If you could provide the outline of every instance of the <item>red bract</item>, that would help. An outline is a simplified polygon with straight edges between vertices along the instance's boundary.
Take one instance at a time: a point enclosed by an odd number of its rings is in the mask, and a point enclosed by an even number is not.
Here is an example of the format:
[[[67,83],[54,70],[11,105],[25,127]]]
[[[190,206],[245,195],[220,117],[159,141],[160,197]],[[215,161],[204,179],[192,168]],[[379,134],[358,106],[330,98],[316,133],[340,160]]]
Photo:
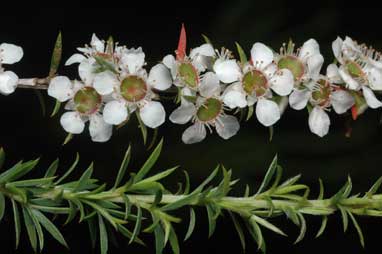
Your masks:
[[[185,58],[186,54],[186,40],[187,42],[186,35],[186,31],[183,23],[182,22],[182,26],[179,39],[178,46],[176,53],[176,59],[179,60],[183,60]]]
[[[351,109],[352,116],[353,120],[356,120],[358,116],[358,111],[356,106],[354,105]]]

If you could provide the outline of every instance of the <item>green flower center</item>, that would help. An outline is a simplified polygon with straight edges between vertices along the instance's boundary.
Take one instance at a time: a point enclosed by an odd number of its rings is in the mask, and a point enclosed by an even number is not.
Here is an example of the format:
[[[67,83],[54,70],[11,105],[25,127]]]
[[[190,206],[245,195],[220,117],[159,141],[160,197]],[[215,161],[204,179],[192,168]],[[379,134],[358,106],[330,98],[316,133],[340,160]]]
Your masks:
[[[293,56],[283,56],[278,62],[278,67],[279,69],[283,69],[285,68],[291,71],[295,79],[296,80],[300,80],[304,73],[305,69],[304,65],[297,57]]]
[[[102,98],[100,94],[98,94],[96,90],[92,87],[85,87],[77,91],[74,97],[74,101],[75,107],[77,111],[83,114],[90,114],[96,111],[100,108],[102,102]]]
[[[353,61],[350,61],[346,62],[345,66],[347,70],[352,77],[363,77],[364,75],[364,73],[360,65]]]
[[[194,89],[198,86],[199,80],[198,74],[196,69],[195,68],[191,63],[188,62],[184,62],[180,64],[178,68],[178,73],[180,77],[185,83],[187,86],[193,89]]]
[[[325,106],[329,99],[330,93],[331,95],[330,83],[322,79],[317,82],[320,84],[320,88],[312,93],[312,97],[315,102],[319,105],[321,106]]]
[[[132,75],[125,78],[121,83],[120,89],[122,97],[126,100],[130,102],[136,102],[141,100],[146,96],[147,92],[147,86],[145,81],[141,78],[137,76]]]
[[[208,122],[213,120],[221,113],[223,106],[222,102],[219,100],[215,98],[208,98],[203,104],[203,105],[199,107],[196,114],[198,119],[203,122]]]
[[[261,71],[255,70],[254,70],[247,72],[243,77],[242,82],[244,91],[249,95],[253,95],[255,92],[256,96],[261,96],[265,94],[268,88],[268,81],[265,75]]]

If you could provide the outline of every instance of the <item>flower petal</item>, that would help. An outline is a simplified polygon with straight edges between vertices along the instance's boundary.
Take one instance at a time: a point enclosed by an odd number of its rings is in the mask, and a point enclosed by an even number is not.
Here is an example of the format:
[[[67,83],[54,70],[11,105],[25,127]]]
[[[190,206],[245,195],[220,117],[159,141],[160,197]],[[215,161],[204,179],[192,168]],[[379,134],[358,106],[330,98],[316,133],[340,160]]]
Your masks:
[[[271,64],[274,59],[274,56],[272,50],[268,47],[262,43],[256,43],[252,46],[251,51],[251,59],[254,65],[262,69],[268,65]]]
[[[219,79],[215,73],[211,72],[208,72],[204,74],[203,78],[199,87],[200,94],[206,98],[211,97],[215,95],[219,95],[220,93],[220,84]]]
[[[0,63],[5,64],[13,64],[20,61],[23,56],[23,49],[20,47],[13,44],[3,43],[0,46]]]
[[[196,110],[196,108],[194,104],[184,101],[180,106],[171,113],[169,118],[171,122],[178,124],[184,124],[191,120],[192,116],[195,114]]]
[[[154,88],[162,91],[167,89],[171,87],[172,83],[172,79],[171,74],[168,68],[163,64],[158,64],[151,68],[148,78],[148,83]]]
[[[93,34],[92,37],[90,44],[95,50],[96,48],[96,51],[100,52],[104,52],[105,47],[104,42],[99,39],[96,35],[97,34]]]
[[[84,121],[81,119],[80,115],[76,112],[67,112],[63,114],[60,119],[60,122],[65,131],[69,133],[75,134],[79,134],[83,132],[85,125]]]
[[[307,89],[300,89],[302,90],[296,89],[290,94],[289,99],[289,103],[292,108],[296,110],[300,110],[306,107],[306,106],[311,95],[311,91],[310,91]]]
[[[95,59],[93,58],[83,60],[79,65],[78,68],[79,75],[82,81],[85,82],[86,85],[90,85],[93,81],[95,75],[94,72],[94,67]]]
[[[94,76],[93,86],[97,92],[101,95],[107,95],[113,92],[114,88],[115,87],[119,85],[120,83],[116,76],[112,72],[108,71],[104,71],[104,72],[99,73]]]
[[[18,83],[18,77],[14,72],[10,71],[4,71],[6,72],[0,73],[0,93],[6,95],[13,93],[17,87]]]
[[[287,69],[281,69],[274,75],[270,81],[271,85],[271,89],[277,93],[278,95],[285,96],[289,95],[292,91],[294,86],[294,77],[292,73]]]
[[[340,37],[336,37],[338,38],[332,42],[332,47],[333,53],[337,60],[341,63],[343,62],[342,59],[341,53],[342,51],[343,41]]]
[[[217,122],[215,126],[216,128],[216,130],[220,137],[222,137],[224,139],[228,139],[235,135],[239,131],[240,127],[240,125],[236,117],[229,115],[224,115],[219,117]]]
[[[344,69],[342,65],[339,69],[339,73],[341,77],[344,81],[346,84],[347,88],[351,89],[352,90],[359,90],[361,88],[360,84],[351,77],[349,73],[345,70]]]
[[[85,60],[86,60],[86,57],[84,55],[77,53],[75,54],[74,54],[65,62],[65,66],[71,65],[75,63],[80,63]]]
[[[105,142],[109,140],[112,134],[112,125],[106,123],[102,117],[99,115],[95,114],[90,117],[89,131],[93,142]]]
[[[193,58],[197,56],[198,55],[207,56],[211,57],[215,56],[215,52],[213,46],[211,44],[207,43],[203,44],[202,45],[191,50],[190,54],[190,58]]]
[[[319,45],[316,40],[311,38],[304,43],[300,50],[299,54],[299,58],[306,60],[311,57],[320,53]]]
[[[364,97],[369,107],[374,109],[377,108],[382,107],[382,102],[378,100],[373,92],[370,88],[363,86],[362,88]]]
[[[171,74],[173,78],[174,79],[175,79],[177,72],[177,67],[175,57],[173,55],[169,54],[164,57],[162,61],[165,66],[170,69]]]
[[[315,107],[314,107],[309,116],[309,120],[308,121],[311,132],[321,137],[325,136],[328,133],[330,124],[330,120],[328,115],[324,110],[317,106]]]
[[[276,123],[280,118],[280,110],[277,104],[273,101],[266,99],[261,98],[257,101],[256,110],[256,115],[260,123],[264,125],[265,126],[270,126]]]
[[[182,137],[182,141],[186,144],[190,144],[197,143],[205,139],[206,135],[206,130],[204,125],[198,122],[189,127],[183,132]]]
[[[64,76],[57,76],[51,80],[49,85],[48,88],[48,95],[56,99],[61,102],[62,102],[66,101],[74,96],[73,86],[71,81],[70,81],[68,77]]]
[[[103,110],[103,117],[105,122],[109,124],[116,125],[120,124],[125,121],[128,117],[128,111],[126,107],[125,103],[118,101],[109,101],[105,106]]]
[[[330,82],[338,84],[341,83],[343,83],[343,81],[339,73],[339,70],[337,65],[333,64],[329,64],[327,68],[326,75],[328,78]]]
[[[247,105],[246,94],[242,88],[241,84],[242,83],[236,82],[226,88],[222,97],[223,97],[223,101],[225,105],[232,109],[237,107],[242,108],[246,107]]]
[[[316,54],[308,58],[307,63],[308,68],[309,78],[316,80],[317,80],[320,74],[321,68],[323,64],[324,60],[323,56],[320,54]]]
[[[145,53],[143,52],[141,47],[140,47],[136,49],[133,49],[135,48],[127,50],[122,56],[121,61],[127,67],[130,74],[134,74],[138,72],[143,66],[145,62]]]
[[[344,90],[339,90],[332,92],[330,98],[332,106],[334,110],[337,114],[342,114],[346,112],[348,110],[354,105],[355,101],[352,95],[348,92]]]
[[[213,69],[221,82],[226,83],[231,83],[237,81],[238,81],[241,76],[240,68],[236,61],[234,60],[227,60],[217,59],[214,64]]]
[[[370,87],[372,90],[381,91],[382,89],[382,70],[375,68],[371,68],[368,73],[368,78],[370,82]]]
[[[139,112],[142,120],[145,125],[151,128],[155,128],[159,126],[164,123],[166,114],[164,109],[161,103],[159,102],[154,101],[150,101],[141,108]]]

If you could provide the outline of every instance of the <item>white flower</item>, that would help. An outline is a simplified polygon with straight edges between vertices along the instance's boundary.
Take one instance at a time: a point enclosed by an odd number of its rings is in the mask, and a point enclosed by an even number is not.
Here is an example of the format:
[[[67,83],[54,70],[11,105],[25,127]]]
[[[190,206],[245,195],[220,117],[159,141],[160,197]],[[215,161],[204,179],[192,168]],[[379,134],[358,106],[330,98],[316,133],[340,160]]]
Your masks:
[[[170,119],[173,123],[182,124],[192,121],[194,124],[185,130],[182,136],[182,141],[187,144],[197,143],[203,140],[206,136],[206,127],[211,130],[211,127],[215,127],[216,131],[221,138],[225,139],[229,139],[237,133],[240,127],[237,119],[233,116],[224,114],[224,104],[221,95],[220,82],[216,75],[211,72],[207,72],[203,77],[200,83],[199,92],[201,94],[193,94],[192,90],[188,88],[183,89],[182,92],[181,106],[174,110],[170,116]],[[192,100],[185,96],[193,98]]]
[[[127,120],[130,114],[136,110],[145,125],[151,128],[156,128],[165,122],[165,111],[161,103],[151,100],[156,97],[153,89],[162,90],[168,89],[172,85],[172,80],[170,72],[163,63],[157,64],[151,69],[148,75],[144,68],[145,62],[145,55],[141,48],[133,49],[128,49],[124,47],[119,47],[115,53],[117,66],[116,72],[106,70],[95,75],[93,85],[97,92],[102,95],[111,95],[114,99],[106,104],[103,113],[104,121],[110,124],[118,125]]]
[[[347,88],[357,91],[361,90],[368,106],[372,108],[377,108],[382,107],[382,102],[378,100],[372,90],[377,91],[382,91],[382,70],[380,64],[379,54],[374,53],[374,49],[369,48],[364,45],[359,45],[348,36],[344,41],[338,37],[332,44],[333,53],[340,64],[338,71]]]
[[[295,82],[295,86],[298,87],[303,82],[307,82],[312,79],[316,79],[319,74],[322,64],[324,60],[320,52],[319,45],[315,39],[310,39],[305,42],[301,48],[295,51],[294,50],[294,45],[291,41],[286,47],[285,43],[276,57],[276,62],[277,66],[281,69],[285,68],[290,70],[294,76]]]
[[[67,102],[65,108],[70,111],[65,113],[61,116],[60,123],[66,132],[74,134],[79,134],[83,132],[86,122],[89,121],[89,130],[91,137],[94,142],[105,142],[109,140],[112,134],[112,125],[106,123],[100,113],[103,101],[102,97],[92,86],[86,86],[83,82],[77,81],[73,81],[73,82],[64,76],[57,76],[51,80],[48,89],[48,94],[61,102]]]
[[[281,113],[280,107],[272,98],[272,91],[281,96],[285,96],[289,95],[293,88],[294,84],[293,74],[287,69],[278,69],[274,62],[274,55],[271,49],[261,43],[255,43],[251,50],[251,63],[246,64],[243,69],[243,72],[240,71],[236,82],[228,86],[224,92],[223,97],[223,101],[228,107],[233,109],[237,107],[242,108],[247,106],[251,106],[257,102],[256,107],[256,115],[259,121],[265,126],[270,126],[274,124],[279,120]],[[236,74],[236,67],[232,65],[230,68],[224,68],[227,73],[234,73],[233,78]],[[218,68],[213,68],[219,72]]]
[[[23,56],[23,50],[21,47],[11,44],[6,43],[2,43],[0,46],[0,93],[4,95],[8,95],[14,92],[18,84],[18,77],[14,72],[10,71],[4,71],[2,64],[13,64],[19,61],[20,61]]]
[[[293,109],[300,110],[306,107],[309,102],[313,108],[309,115],[309,122],[308,120],[310,131],[321,137],[325,136],[329,132],[330,120],[328,114],[325,112],[330,109],[331,105],[337,114],[343,114],[353,106],[355,102],[353,96],[347,91],[334,84],[341,81],[336,73],[336,67],[333,63],[327,67],[327,76],[321,76],[314,79],[307,83],[304,83],[300,89],[295,89],[290,96],[289,101],[290,105]]]

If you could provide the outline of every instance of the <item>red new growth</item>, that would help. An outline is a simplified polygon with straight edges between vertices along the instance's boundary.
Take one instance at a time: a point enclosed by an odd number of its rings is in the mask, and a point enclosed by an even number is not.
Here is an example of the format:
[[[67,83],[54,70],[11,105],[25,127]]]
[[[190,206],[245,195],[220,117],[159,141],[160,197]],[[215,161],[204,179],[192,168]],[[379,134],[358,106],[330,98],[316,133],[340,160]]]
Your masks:
[[[183,23],[182,25],[181,32],[180,34],[177,51],[176,52],[176,59],[179,60],[183,60],[185,58],[186,54],[186,33],[185,28]]]
[[[356,108],[355,104],[353,107],[352,105],[351,111],[353,120],[356,120],[358,116],[357,106]]]

